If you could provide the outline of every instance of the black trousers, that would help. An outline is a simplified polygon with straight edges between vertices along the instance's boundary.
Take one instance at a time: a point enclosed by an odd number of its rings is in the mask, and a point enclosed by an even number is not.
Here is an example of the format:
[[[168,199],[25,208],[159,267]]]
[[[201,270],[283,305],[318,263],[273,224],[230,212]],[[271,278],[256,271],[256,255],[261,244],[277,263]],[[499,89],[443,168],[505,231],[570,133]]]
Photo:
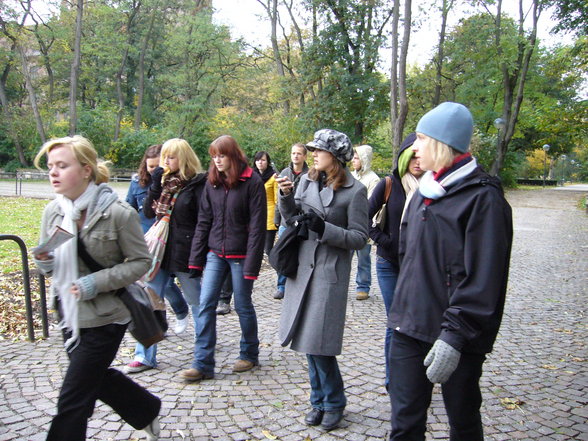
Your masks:
[[[58,400],[57,413],[52,421],[47,438],[48,441],[84,441],[86,437],[87,420],[91,417],[97,398],[108,405],[128,423],[136,429],[143,429],[158,415],[161,405],[160,399],[150,393],[119,371],[110,367],[120,345],[126,329],[126,325],[111,324],[101,327],[80,329],[80,343],[68,354],[70,361],[62,386]],[[64,333],[65,340],[69,337],[68,333]]]
[[[269,256],[269,253],[273,247],[274,246],[277,230],[266,230],[265,240],[264,247],[264,251],[267,256]]]
[[[390,370],[390,385],[389,390],[392,409],[392,429],[390,441],[424,441],[428,408],[430,404],[433,385],[426,376],[426,369],[422,362],[433,345],[394,331],[388,354]],[[441,386],[449,423],[451,441],[483,441],[483,431],[480,412],[482,398],[479,386],[479,380],[482,374],[482,367],[486,355],[462,353],[458,367],[446,383]]]

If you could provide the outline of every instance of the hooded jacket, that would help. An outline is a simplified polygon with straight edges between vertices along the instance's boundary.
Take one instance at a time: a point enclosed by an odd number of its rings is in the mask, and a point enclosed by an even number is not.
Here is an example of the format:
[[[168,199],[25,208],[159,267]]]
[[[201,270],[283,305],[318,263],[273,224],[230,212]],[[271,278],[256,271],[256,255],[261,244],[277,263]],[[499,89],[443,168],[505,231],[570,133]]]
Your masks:
[[[383,230],[375,226],[373,226],[371,220],[386,201],[384,201],[385,191],[385,178],[380,180],[376,186],[369,200],[369,217],[370,221],[369,230],[369,236],[377,246],[377,255],[385,259],[393,265],[397,273],[399,269],[398,248],[400,223],[406,199],[405,191],[401,181],[402,180],[397,166],[389,176],[392,180],[391,192],[386,207],[386,221]],[[403,143],[399,150],[396,165],[398,162],[398,157],[408,148],[413,144],[412,143]]]
[[[439,338],[461,352],[483,354],[491,351],[501,322],[505,298],[513,230],[511,208],[504,198],[500,183],[477,166],[471,173],[448,188],[444,196],[434,200],[426,199],[419,193],[412,198],[402,223],[400,249],[401,267],[387,326],[418,340],[432,343]]]
[[[376,173],[371,168],[373,153],[372,147],[368,145],[362,145],[354,148],[354,150],[357,153],[362,165],[361,169],[357,171],[353,170],[351,173],[353,177],[361,182],[367,189],[367,194],[369,199],[380,179]]]

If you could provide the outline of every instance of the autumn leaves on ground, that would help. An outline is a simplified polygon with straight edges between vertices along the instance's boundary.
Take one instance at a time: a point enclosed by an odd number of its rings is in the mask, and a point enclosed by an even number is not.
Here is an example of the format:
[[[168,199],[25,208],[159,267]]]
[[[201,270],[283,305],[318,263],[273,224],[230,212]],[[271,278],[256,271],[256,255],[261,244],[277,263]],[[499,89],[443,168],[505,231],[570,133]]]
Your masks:
[[[19,246],[12,240],[1,240],[0,248],[0,339],[27,339],[27,327],[21,254]],[[35,335],[41,336],[41,323],[39,311],[39,287],[37,273],[31,261],[30,249],[37,245],[40,224],[43,208],[49,201],[44,200],[24,198],[0,197],[0,235],[17,235],[26,243],[31,279],[31,291],[33,303]]]

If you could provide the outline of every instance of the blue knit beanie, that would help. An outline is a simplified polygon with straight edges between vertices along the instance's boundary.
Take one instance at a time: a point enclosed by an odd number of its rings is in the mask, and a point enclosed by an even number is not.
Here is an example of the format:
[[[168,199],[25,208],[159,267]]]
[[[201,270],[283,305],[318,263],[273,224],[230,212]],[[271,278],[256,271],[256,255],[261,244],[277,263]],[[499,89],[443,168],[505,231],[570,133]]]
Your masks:
[[[462,104],[451,102],[444,102],[424,115],[417,124],[416,131],[442,142],[463,153],[467,152],[469,147],[473,131],[473,119],[469,110]]]

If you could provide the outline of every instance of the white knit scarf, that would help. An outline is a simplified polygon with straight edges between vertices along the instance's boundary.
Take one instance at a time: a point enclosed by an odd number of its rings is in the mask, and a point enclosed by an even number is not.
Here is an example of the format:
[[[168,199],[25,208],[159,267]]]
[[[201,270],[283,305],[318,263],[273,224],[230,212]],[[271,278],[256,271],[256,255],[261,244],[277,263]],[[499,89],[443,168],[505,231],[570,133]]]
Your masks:
[[[436,181],[434,178],[434,172],[428,171],[421,177],[419,191],[423,197],[434,200],[442,198],[447,193],[446,188],[448,188],[452,185],[458,182],[470,174],[476,169],[477,165],[476,159],[472,157],[472,160],[461,167],[445,176],[441,181]]]
[[[55,262],[52,287],[54,295],[59,296],[63,317],[59,324],[61,328],[71,332],[71,336],[64,344],[66,350],[70,351],[74,349],[79,341],[78,309],[77,300],[70,291],[73,283],[79,278],[79,273],[77,253],[77,241],[75,238],[58,247],[55,251]],[[56,198],[64,214],[61,227],[76,236],[78,232],[77,222],[81,217],[81,213],[86,210],[97,194],[97,186],[91,181],[85,192],[73,201],[62,195],[57,195]]]

